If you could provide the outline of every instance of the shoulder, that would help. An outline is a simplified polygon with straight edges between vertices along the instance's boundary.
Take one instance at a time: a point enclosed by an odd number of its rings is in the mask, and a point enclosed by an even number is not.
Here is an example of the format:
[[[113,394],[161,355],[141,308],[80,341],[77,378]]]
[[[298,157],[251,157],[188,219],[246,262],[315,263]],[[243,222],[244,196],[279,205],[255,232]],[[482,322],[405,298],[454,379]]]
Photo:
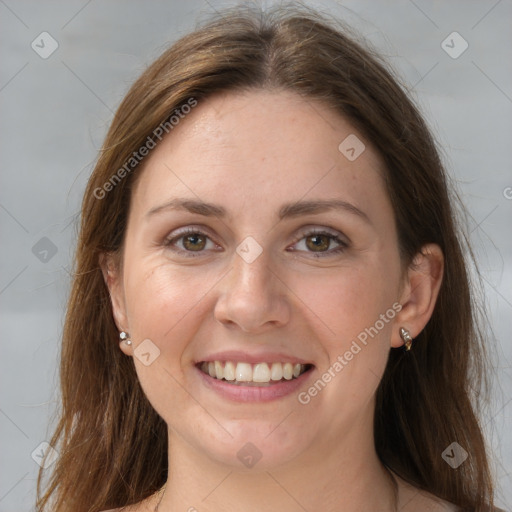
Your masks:
[[[139,502],[134,504],[112,509],[101,511],[104,512],[153,512],[157,504],[160,499],[160,490]]]
[[[404,481],[395,474],[398,485],[399,493],[399,510],[402,512],[460,512],[459,507],[451,503],[441,499],[425,491],[419,489]]]
[[[152,509],[148,503],[148,502],[144,501],[139,503],[131,505],[113,509],[106,510],[101,512],[154,512],[154,504]]]
[[[399,510],[402,512],[464,512],[459,506],[439,498],[430,493],[417,488],[400,478],[397,474],[393,472],[393,476],[397,483],[399,491]],[[505,512],[507,511],[494,507],[489,507],[489,512]]]
[[[457,506],[451,503],[436,497],[428,493],[418,491],[418,493],[406,504],[400,509],[404,512],[460,512],[460,508]]]
[[[410,504],[411,506],[404,507],[403,512],[414,512],[460,512],[460,508],[457,506],[451,503],[436,497],[428,493],[418,493],[414,502]]]
[[[137,510],[133,505],[132,506],[128,506],[112,509],[110,509],[102,511],[100,512],[136,512]]]
[[[149,505],[147,501],[144,501],[139,503],[131,505],[113,509],[105,510],[101,512],[153,512],[154,508],[152,509]]]
[[[139,502],[135,503],[131,505],[127,505],[123,507],[116,508],[112,508],[108,510],[103,510],[100,512],[154,512],[156,506],[160,500],[163,488]]]

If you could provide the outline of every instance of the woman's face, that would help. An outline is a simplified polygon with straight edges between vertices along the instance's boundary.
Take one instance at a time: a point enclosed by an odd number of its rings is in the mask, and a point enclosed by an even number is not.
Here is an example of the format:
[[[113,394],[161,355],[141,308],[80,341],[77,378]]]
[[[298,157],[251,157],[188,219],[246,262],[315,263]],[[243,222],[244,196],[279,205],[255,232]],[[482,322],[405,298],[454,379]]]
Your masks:
[[[257,91],[217,96],[200,103],[149,156],[133,193],[121,268],[110,283],[117,326],[129,332],[134,344],[121,349],[134,358],[137,374],[148,399],[167,423],[174,443],[228,465],[268,467],[329,455],[340,446],[361,446],[360,437],[371,438],[375,392],[384,370],[390,346],[400,346],[397,318],[403,283],[393,211],[385,189],[382,164],[375,150],[349,123],[324,105],[288,92]]]

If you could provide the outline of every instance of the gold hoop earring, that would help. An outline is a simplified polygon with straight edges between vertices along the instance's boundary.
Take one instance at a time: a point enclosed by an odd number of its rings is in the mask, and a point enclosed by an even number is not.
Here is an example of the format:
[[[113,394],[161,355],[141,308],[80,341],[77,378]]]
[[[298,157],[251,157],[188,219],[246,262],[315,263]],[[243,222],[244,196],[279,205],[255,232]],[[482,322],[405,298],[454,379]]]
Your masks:
[[[413,339],[412,338],[409,331],[402,327],[399,332],[401,338],[404,342],[405,346],[405,350],[408,351],[411,349]]]

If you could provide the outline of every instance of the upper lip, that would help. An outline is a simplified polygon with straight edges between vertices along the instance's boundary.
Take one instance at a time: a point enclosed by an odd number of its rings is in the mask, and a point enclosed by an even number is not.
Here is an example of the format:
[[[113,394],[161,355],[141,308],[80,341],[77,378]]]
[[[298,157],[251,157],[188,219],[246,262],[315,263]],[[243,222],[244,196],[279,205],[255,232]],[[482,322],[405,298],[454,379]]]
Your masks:
[[[219,361],[244,362],[254,364],[265,362],[270,363],[275,362],[301,364],[312,364],[310,361],[294,356],[289,355],[282,352],[269,351],[255,352],[250,353],[237,350],[227,351],[217,352],[203,357],[197,361],[197,363]]]

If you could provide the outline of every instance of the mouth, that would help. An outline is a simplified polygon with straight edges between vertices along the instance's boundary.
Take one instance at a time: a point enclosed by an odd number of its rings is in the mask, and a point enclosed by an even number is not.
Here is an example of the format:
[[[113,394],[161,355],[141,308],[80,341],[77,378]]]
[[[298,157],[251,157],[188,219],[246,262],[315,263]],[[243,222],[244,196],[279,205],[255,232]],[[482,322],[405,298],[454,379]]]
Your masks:
[[[205,361],[201,362],[196,365],[199,370],[213,379],[234,385],[252,387],[263,387],[275,385],[288,381],[294,381],[313,368],[311,364],[306,364],[286,362],[260,362],[255,364],[239,361],[216,361]]]

